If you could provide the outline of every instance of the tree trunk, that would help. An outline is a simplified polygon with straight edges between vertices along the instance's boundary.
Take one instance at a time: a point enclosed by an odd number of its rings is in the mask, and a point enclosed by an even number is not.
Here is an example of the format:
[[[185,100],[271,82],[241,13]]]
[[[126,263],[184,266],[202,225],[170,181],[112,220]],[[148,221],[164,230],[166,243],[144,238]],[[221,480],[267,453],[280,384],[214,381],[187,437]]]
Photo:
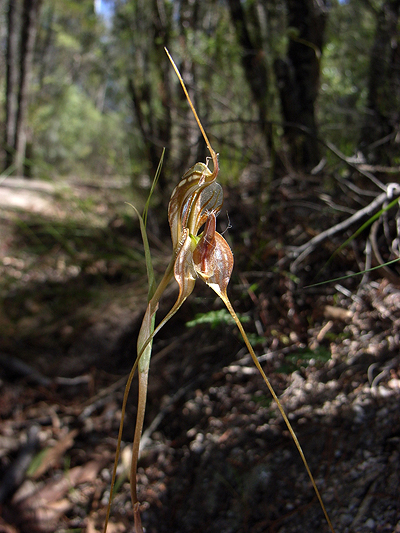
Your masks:
[[[158,46],[155,51],[156,57],[156,62],[159,66],[160,72],[159,95],[162,103],[163,113],[163,117],[159,120],[157,125],[158,135],[163,147],[167,149],[165,153],[163,166],[168,169],[170,158],[170,152],[172,132],[171,97],[171,86],[170,81],[171,69],[163,47],[169,47],[169,43],[171,32],[171,23],[167,14],[166,1],[154,0],[154,8],[155,16],[153,20],[154,36],[155,42],[162,42],[164,46]],[[166,173],[164,169],[159,180],[160,186],[163,190],[167,190],[167,182],[165,178]]]
[[[200,118],[205,125],[205,120],[204,109],[200,107],[200,101],[203,102],[203,98],[199,98],[200,91],[197,82],[197,75],[198,69],[190,54],[185,53],[188,47],[188,28],[191,35],[192,43],[196,48],[199,22],[203,13],[201,13],[201,7],[198,2],[192,2],[189,0],[182,0],[179,4],[179,38],[182,50],[182,58],[179,64],[179,69],[186,86],[191,99]],[[179,150],[179,172],[181,173],[198,161],[205,161],[209,153],[192,111],[189,106],[186,97],[179,84],[177,86],[178,112],[176,118],[180,125],[178,130]]]
[[[6,91],[5,114],[6,118],[5,125],[5,148],[6,152],[5,163],[5,170],[10,169],[13,162],[13,158],[15,142],[15,135],[17,111],[18,75],[18,41],[17,14],[18,2],[15,0],[9,0],[7,20],[7,38],[6,61]]]
[[[236,30],[236,34],[243,51],[241,59],[243,68],[253,96],[258,109],[259,121],[266,143],[270,156],[274,152],[273,145],[272,129],[268,117],[268,90],[269,76],[267,63],[262,44],[261,30],[257,16],[251,17],[255,28],[251,31],[249,27],[249,21],[241,0],[228,0],[231,17]]]
[[[366,153],[370,162],[385,165],[391,165],[398,156],[400,149],[399,131],[400,125],[400,37],[399,19],[400,13],[400,0],[386,0],[377,16],[376,29],[374,43],[371,51],[368,94],[368,100],[366,117],[360,140],[360,149]]]
[[[314,0],[287,0],[289,45],[286,58],[276,60],[274,65],[280,96],[282,112],[285,121],[284,132],[288,144],[291,163],[296,167],[306,170],[312,169],[320,160],[319,148],[317,140],[317,127],[315,115],[315,103],[318,95],[320,74],[320,59],[322,51],[327,15],[327,10],[323,2],[318,2]]]
[[[54,26],[55,10],[55,5],[53,2],[47,10],[47,19],[44,24],[46,30],[45,35],[41,49],[37,51],[41,56],[40,69],[38,75],[38,83],[41,91],[44,86],[44,80],[47,73],[48,65],[50,60],[50,56],[52,51],[51,49],[55,34]]]
[[[168,3],[164,0],[154,0],[146,5],[147,9],[140,21],[140,27],[134,27],[131,37],[137,51],[132,57],[135,74],[128,74],[128,89],[134,108],[138,125],[143,141],[149,163],[149,176],[154,176],[158,166],[163,147],[170,148],[171,142],[172,128],[170,84],[170,69],[168,59],[162,46],[168,46],[170,31],[170,13],[168,13]],[[165,176],[169,163],[170,151],[168,148],[164,157],[163,170],[160,176],[159,185],[162,190],[167,189],[167,182]],[[162,104],[162,117],[158,109],[160,101]],[[143,39],[140,45],[137,40]],[[152,68],[152,75],[149,74]]]
[[[20,175],[24,174],[25,155],[27,134],[26,129],[26,125],[28,105],[28,93],[32,67],[33,54],[38,24],[41,0],[24,0],[22,18],[19,61],[20,60],[19,88],[18,97],[14,147],[15,149],[15,159],[16,173]]]

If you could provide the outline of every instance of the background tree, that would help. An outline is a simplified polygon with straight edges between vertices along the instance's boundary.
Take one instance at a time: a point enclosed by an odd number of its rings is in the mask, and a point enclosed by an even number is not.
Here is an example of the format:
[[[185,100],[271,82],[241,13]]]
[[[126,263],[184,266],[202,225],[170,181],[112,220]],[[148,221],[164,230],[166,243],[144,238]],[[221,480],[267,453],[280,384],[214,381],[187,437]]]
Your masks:
[[[6,61],[6,97],[5,114],[6,118],[5,123],[5,146],[6,150],[5,165],[6,170],[12,165],[13,157],[12,148],[14,147],[17,111],[17,95],[18,73],[17,65],[18,51],[18,46],[17,11],[18,3],[9,0],[8,6],[7,25],[7,38]]]
[[[241,60],[247,81],[251,89],[252,95],[258,109],[258,117],[261,130],[265,138],[270,155],[274,153],[272,130],[270,119],[269,106],[270,102],[269,93],[270,74],[263,45],[263,40],[260,16],[260,12],[261,6],[256,2],[248,2],[246,11],[244,4],[239,0],[228,0],[231,16],[236,32],[238,40],[242,48]]]
[[[400,140],[399,142],[400,120],[400,23],[399,17],[400,11],[400,0],[385,0],[375,13],[376,19],[376,26],[374,42],[370,54],[370,64],[368,86],[368,98],[364,126],[361,131],[360,146],[371,162],[390,165],[399,160]]]
[[[167,67],[167,60],[163,47],[168,45],[170,36],[171,6],[168,2],[156,1],[147,2],[140,0],[129,2],[116,2],[113,24],[114,43],[116,47],[124,47],[125,51],[117,60],[116,66],[119,73],[126,81],[128,91],[141,137],[144,153],[142,152],[143,159],[148,162],[148,173],[151,177],[155,173],[163,147],[170,147],[171,141],[171,116],[170,71]],[[167,150],[165,157],[165,163],[167,168],[171,150]],[[164,174],[162,174],[160,185],[164,187]]]
[[[330,141],[344,153],[350,156],[357,150],[357,146],[363,124],[368,90],[368,77],[370,58],[370,51],[373,43],[375,27],[374,15],[367,2],[360,2],[356,0],[350,0],[344,3],[336,0],[331,2],[329,16],[327,22],[324,52],[321,61],[321,75],[320,92],[316,108],[318,117],[319,132],[322,139]]]
[[[27,124],[28,94],[32,67],[33,53],[39,19],[41,0],[24,0],[21,11],[19,25],[17,18],[20,6],[18,1],[9,0],[8,12],[7,50],[6,54],[7,72],[6,79],[7,83],[6,94],[6,137],[5,141],[7,150],[6,163],[8,168],[12,163],[17,174],[22,175],[24,171],[25,154],[27,142]]]
[[[32,62],[28,122],[32,146],[29,162],[29,170],[36,176],[56,176],[74,173],[109,174],[128,174],[131,168],[128,139],[131,132],[127,118],[129,111],[126,94],[121,91],[122,84],[115,74],[115,50],[112,46],[108,28],[97,14],[92,0],[44,0],[37,30],[36,44]]]
[[[227,160],[232,169],[237,159],[240,166],[246,163],[246,146],[252,142],[244,131],[252,128],[251,123],[244,128],[243,123],[254,119],[252,99],[241,84],[243,77],[241,69],[237,62],[238,49],[226,5],[209,2],[199,3],[181,1],[173,7],[167,2],[142,3],[138,2],[114,2],[113,28],[112,32],[114,49],[118,51],[115,64],[115,76],[125,81],[130,96],[132,121],[131,152],[137,168],[141,164],[147,164],[146,174],[153,175],[164,145],[167,149],[161,182],[162,189],[168,188],[172,175],[174,180],[196,161],[206,158],[206,151],[176,78],[171,79],[171,69],[163,47],[167,46],[175,57],[189,90],[206,126],[212,121],[212,133],[219,138],[222,168]]]
[[[318,2],[314,0],[287,0],[287,33],[289,41],[286,58],[280,58],[275,61],[275,71],[277,79],[283,117],[285,122],[284,131],[291,156],[291,161],[294,166],[308,170],[317,165],[320,159],[320,152],[317,137],[318,133],[316,121],[315,103],[319,93],[320,71],[320,66],[327,16],[327,5],[323,2]]]
[[[333,142],[349,156],[360,146],[364,149],[388,135],[395,143],[398,105],[398,51],[396,31],[399,1],[380,0],[374,4],[331,0],[329,20],[325,4],[302,0],[247,1],[159,2],[109,0],[101,4],[107,11],[96,10],[92,0],[44,0],[36,24],[37,41],[30,68],[30,101],[26,128],[32,141],[29,168],[33,175],[54,175],[82,172],[152,176],[163,146],[167,148],[162,180],[162,188],[168,188],[196,160],[204,159],[206,153],[162,48],[167,45],[178,63],[192,96],[206,126],[215,138],[220,151],[221,175],[234,180],[251,167],[252,180],[263,180],[274,166],[275,156],[283,160],[287,151],[293,168],[309,170],[320,160],[320,148],[315,137]],[[11,167],[16,151],[13,147],[18,110],[18,88],[20,81],[19,49],[24,5],[40,5],[20,0],[0,7],[0,16],[6,69],[0,71],[4,97],[5,145],[3,167]],[[396,160],[396,144],[390,159]],[[268,191],[265,179],[260,188]],[[375,160],[381,160],[377,147]]]

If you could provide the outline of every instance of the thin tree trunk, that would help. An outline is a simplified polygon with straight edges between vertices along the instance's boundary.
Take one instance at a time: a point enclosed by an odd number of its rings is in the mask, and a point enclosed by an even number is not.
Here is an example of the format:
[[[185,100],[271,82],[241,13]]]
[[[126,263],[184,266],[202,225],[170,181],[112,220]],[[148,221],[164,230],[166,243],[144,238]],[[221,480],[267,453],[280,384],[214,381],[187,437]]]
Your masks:
[[[242,65],[254,99],[258,109],[259,121],[262,132],[266,141],[267,148],[271,156],[274,152],[271,124],[268,120],[268,92],[269,74],[265,55],[262,44],[261,31],[257,17],[253,16],[253,22],[255,25],[256,31],[251,32],[248,25],[247,15],[243,8],[243,3],[239,0],[228,0],[232,20],[235,27],[237,38],[242,47]]]
[[[398,157],[400,149],[400,143],[398,139],[398,133],[400,125],[400,47],[399,34],[400,0],[386,0],[377,16],[374,44],[371,51],[367,111],[364,126],[362,130],[360,142],[360,149],[364,151],[371,162],[383,165],[391,165],[394,158]]]
[[[137,51],[133,57],[134,73],[128,76],[128,89],[133,105],[149,163],[149,176],[154,176],[158,166],[163,147],[170,148],[172,131],[170,73],[169,62],[162,45],[168,46],[170,34],[171,16],[168,3],[164,0],[154,0],[146,5],[146,10],[140,22],[135,21],[139,26],[132,25],[131,37]],[[169,166],[170,151],[168,148],[165,153],[162,172],[159,181],[159,185],[162,190],[167,190],[166,174]],[[141,37],[146,43],[145,47],[136,45]],[[158,107],[160,101],[162,102],[163,114],[161,117]]]
[[[18,65],[18,38],[17,15],[18,2],[15,0],[9,0],[7,22],[7,39],[6,62],[6,92],[5,113],[6,117],[5,126],[5,148],[6,152],[5,165],[5,170],[9,169],[13,162],[13,157],[15,137],[17,113],[18,72],[17,63]]]
[[[54,27],[55,5],[53,2],[49,7],[47,15],[47,19],[44,24],[45,24],[46,31],[43,44],[42,49],[38,51],[40,53],[41,59],[40,68],[38,76],[40,89],[43,89],[45,76],[46,76],[48,65],[50,58],[52,42],[54,39]]]
[[[128,88],[135,111],[139,127],[142,137],[146,152],[146,156],[150,164],[149,173],[152,178],[154,176],[160,160],[161,149],[163,145],[163,139],[161,139],[159,130],[154,123],[158,122],[152,116],[151,111],[145,114],[142,109],[146,107],[151,110],[153,102],[151,86],[144,81],[138,89],[133,78],[129,76],[128,81]],[[161,189],[165,187],[164,178],[162,173],[159,181]]]
[[[22,19],[19,60],[20,58],[20,64],[18,103],[14,144],[15,152],[15,157],[16,173],[21,176],[24,172],[24,168],[26,144],[26,125],[28,105],[28,93],[32,67],[33,53],[37,30],[41,0],[24,0],[22,15]]]
[[[315,104],[319,89],[320,69],[320,59],[322,52],[327,15],[327,10],[323,1],[319,2],[315,0],[287,0],[288,18],[287,26],[292,29],[286,58],[276,60],[274,66],[279,88],[282,112],[286,124],[284,130],[289,149],[292,164],[296,167],[309,170],[319,163],[320,157],[317,139],[317,127],[315,115]],[[301,125],[301,129],[295,127]],[[304,133],[305,129],[308,133]]]
[[[168,16],[166,0],[154,0],[154,10],[155,16],[153,20],[154,36],[155,42],[162,42],[164,45],[157,47],[155,51],[157,64],[159,65],[160,71],[159,93],[163,109],[163,117],[159,120],[157,125],[158,135],[163,146],[167,149],[165,153],[163,162],[164,170],[160,176],[159,183],[162,190],[167,190],[167,182],[165,169],[168,169],[170,160],[172,131],[172,122],[171,107],[170,103],[172,99],[171,94],[171,85],[170,81],[171,69],[163,47],[164,46],[168,48],[171,32],[171,22]]]
[[[178,84],[178,94],[179,108],[178,112],[181,124],[181,126],[178,131],[179,145],[179,171],[182,172],[194,164],[195,161],[205,161],[205,156],[204,143],[191,109],[188,105],[186,97]],[[182,44],[183,52],[187,46],[187,27],[191,30],[191,38],[195,41],[197,34],[197,27],[199,19],[199,3],[194,3],[187,0],[182,0],[179,4],[180,33],[179,38]],[[204,119],[199,103],[199,92],[196,86],[196,66],[190,55],[183,53],[179,68],[180,72],[185,83],[191,99],[199,115]],[[199,154],[203,153],[203,157]],[[170,64],[168,68],[170,71]]]

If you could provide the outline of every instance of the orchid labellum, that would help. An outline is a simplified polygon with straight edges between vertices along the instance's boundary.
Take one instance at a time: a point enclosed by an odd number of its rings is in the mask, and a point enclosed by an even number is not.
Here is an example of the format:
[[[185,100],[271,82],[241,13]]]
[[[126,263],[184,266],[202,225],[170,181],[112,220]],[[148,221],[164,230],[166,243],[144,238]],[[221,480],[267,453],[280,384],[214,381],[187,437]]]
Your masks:
[[[153,338],[166,323],[178,310],[192,292],[198,278],[202,280],[215,291],[225,304],[239,329],[254,362],[261,374],[282,415],[306,468],[330,529],[334,533],[333,527],[328,516],[300,445],[280,402],[258,360],[243,328],[227,296],[227,288],[233,268],[233,254],[226,240],[216,230],[216,218],[222,207],[223,197],[222,187],[216,182],[219,169],[217,155],[212,148],[191,101],[179,71],[167,50],[165,50],[179,79],[188,101],[210,152],[213,169],[209,169],[208,164],[198,163],[187,171],[172,193],[168,208],[168,216],[173,248],[173,255],[161,281],[150,298],[138,337],[137,348],[137,357],[129,376],[125,391],[121,415],[121,421],[109,501],[104,530],[106,532],[110,512],[112,495],[119,455],[124,415],[129,391],[136,368],[139,376],[139,394],[137,416],[131,463],[131,495],[134,511],[136,533],[142,533],[139,504],[136,487],[136,472],[146,403],[148,375]],[[155,317],[160,298],[173,276],[179,287],[179,292],[175,303],[156,328]],[[146,244],[145,225],[139,215],[143,238]]]

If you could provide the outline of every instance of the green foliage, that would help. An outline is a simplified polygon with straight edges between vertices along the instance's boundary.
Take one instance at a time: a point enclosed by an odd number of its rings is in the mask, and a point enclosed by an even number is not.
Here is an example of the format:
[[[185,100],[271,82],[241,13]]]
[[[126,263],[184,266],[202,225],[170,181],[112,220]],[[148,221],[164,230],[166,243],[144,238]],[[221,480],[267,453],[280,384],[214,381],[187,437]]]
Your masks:
[[[41,466],[45,457],[48,453],[50,449],[50,448],[47,447],[42,450],[39,451],[33,458],[28,468],[26,473],[27,477],[32,477],[35,473]]]
[[[285,362],[276,371],[285,374],[290,374],[302,367],[306,367],[310,365],[317,366],[321,366],[331,359],[331,351],[327,348],[323,346],[320,346],[313,350],[306,348],[299,350],[295,353],[285,355]]]
[[[130,172],[128,142],[129,127],[124,107],[118,108],[118,80],[112,80],[110,65],[109,49],[107,45],[107,31],[100,18],[95,13],[93,0],[45,0],[41,12],[41,20],[38,30],[34,67],[30,92],[29,127],[28,142],[32,143],[33,155],[29,163],[33,174],[39,177],[78,173],[105,174],[125,174]]]
[[[127,174],[128,164],[124,147],[125,135],[122,128],[123,120],[121,115],[117,113],[102,114],[95,106],[92,100],[75,85],[63,87],[57,98],[41,105],[32,111],[32,125],[35,141],[35,161],[39,168],[47,168],[50,174],[53,168],[57,170],[57,174],[65,175],[90,169],[93,174]]]
[[[225,309],[222,309],[214,311],[209,311],[205,313],[198,313],[193,320],[186,322],[186,327],[190,328],[202,324],[209,324],[213,330],[217,327],[229,325],[234,325],[235,323],[229,312]],[[249,322],[249,317],[241,315],[238,315],[242,323]]]
[[[272,399],[270,395],[268,395],[259,393],[252,396],[252,401],[257,404],[261,407],[268,408],[270,407],[272,403]]]
[[[334,1],[332,5],[329,16],[327,31],[327,38],[322,58],[321,83],[318,111],[322,137],[336,145],[345,155],[352,155],[358,143],[366,105],[368,74],[371,48],[375,30],[375,22],[372,10],[368,8],[367,3],[361,3],[356,0],[345,2]]]
[[[156,287],[156,285],[153,267],[150,249],[146,229],[148,212],[152,195],[159,179],[164,157],[164,149],[151,187],[143,212],[142,217],[134,206],[131,206],[136,213],[139,219],[141,233],[144,249],[148,283],[149,288],[148,291],[148,301],[150,301],[154,294]]]
[[[93,0],[44,0],[38,32],[30,99],[29,138],[33,146],[33,155],[29,164],[37,176],[80,173],[153,175],[163,145],[167,148],[162,179],[173,180],[190,166],[193,160],[203,160],[207,154],[179,91],[171,77],[162,46],[167,45],[178,60],[191,89],[196,86],[195,103],[207,127],[211,129],[220,153],[221,182],[236,181],[250,164],[260,164],[266,157],[263,135],[255,125],[260,118],[241,63],[243,51],[238,41],[227,4],[211,2],[174,4],[165,0],[156,3],[137,0],[126,2],[110,2],[113,12],[106,21],[96,13]],[[366,106],[370,58],[376,23],[376,13],[380,10],[382,2],[364,3],[336,0],[330,4],[327,30],[321,65],[321,80],[318,110],[321,137],[332,142],[345,154],[352,155],[357,145]],[[247,1],[242,3],[252,33],[261,43],[270,78],[265,89],[268,94],[268,120],[272,122],[274,143],[279,148],[282,131],[278,92],[273,75],[275,59],[284,55],[292,28],[288,28],[286,8],[283,3],[261,3]],[[5,36],[6,19],[4,9],[0,14],[0,26]],[[135,84],[137,103],[129,90],[129,79]],[[0,70],[0,79],[4,87],[5,70]],[[4,89],[0,95],[0,102],[4,104]],[[149,158],[149,146],[156,156]]]

